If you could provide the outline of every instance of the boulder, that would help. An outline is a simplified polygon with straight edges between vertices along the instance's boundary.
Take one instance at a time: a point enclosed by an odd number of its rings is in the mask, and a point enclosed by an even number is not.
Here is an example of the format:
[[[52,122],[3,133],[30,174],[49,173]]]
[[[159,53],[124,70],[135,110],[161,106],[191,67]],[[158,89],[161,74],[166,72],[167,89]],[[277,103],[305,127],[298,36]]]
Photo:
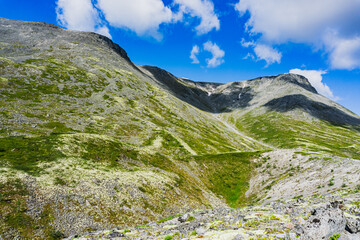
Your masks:
[[[125,237],[125,234],[120,232],[115,232],[115,231],[110,233],[106,236],[109,238],[116,238]]]
[[[178,221],[182,223],[187,221],[188,217],[189,219],[190,214],[187,213],[183,215],[178,218]]]
[[[298,231],[297,232],[301,235],[300,239],[307,240],[315,240],[328,239],[336,234],[340,234],[344,231],[346,224],[346,219],[342,211],[339,209],[338,204],[334,203],[326,203],[319,207],[313,209],[311,215],[307,221],[303,226],[298,226]]]
[[[196,233],[199,235],[204,235],[208,230],[205,228],[201,227],[196,229]]]
[[[346,219],[346,230],[351,233],[356,233],[360,232],[360,218],[354,219],[356,218],[348,217]]]

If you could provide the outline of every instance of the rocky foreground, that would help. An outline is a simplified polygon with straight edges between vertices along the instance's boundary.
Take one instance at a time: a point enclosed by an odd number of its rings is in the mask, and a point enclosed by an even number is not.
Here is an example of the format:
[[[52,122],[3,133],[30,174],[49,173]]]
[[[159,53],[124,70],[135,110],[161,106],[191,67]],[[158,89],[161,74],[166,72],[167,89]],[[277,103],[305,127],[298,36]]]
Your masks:
[[[133,228],[119,230],[115,229],[104,231],[90,232],[82,236],[70,236],[67,240],[76,239],[169,239],[195,239],[199,238],[208,239],[229,239],[233,240],[248,239],[291,239],[314,240],[324,239],[329,240],[356,240],[360,239],[360,194],[359,189],[351,192],[344,192],[322,196],[313,196],[310,198],[303,198],[293,199],[289,201],[279,201],[257,206],[252,206],[239,209],[222,208],[207,210],[200,210],[171,217]]]

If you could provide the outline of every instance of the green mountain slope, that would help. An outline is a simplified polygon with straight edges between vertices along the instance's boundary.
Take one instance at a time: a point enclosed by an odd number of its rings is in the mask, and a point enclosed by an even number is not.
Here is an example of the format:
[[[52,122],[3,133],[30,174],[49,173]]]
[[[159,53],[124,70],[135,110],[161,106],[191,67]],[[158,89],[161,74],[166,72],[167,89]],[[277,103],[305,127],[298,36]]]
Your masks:
[[[0,74],[1,78],[0,99],[0,153],[1,231],[5,238],[41,236],[47,238],[59,232],[69,235],[93,229],[138,224],[167,215],[197,208],[225,206],[228,199],[223,199],[220,190],[212,192],[209,187],[217,187],[204,182],[207,178],[198,177],[193,171],[199,171],[192,156],[230,152],[255,151],[266,148],[260,142],[227,130],[227,126],[211,114],[177,98],[144,68],[133,64],[122,49],[108,39],[97,34],[67,31],[51,25],[40,23],[29,23],[0,19]],[[231,169],[225,168],[223,175]],[[43,220],[50,224],[40,224]],[[252,163],[246,163],[250,169]],[[250,177],[246,175],[244,181]]]
[[[246,81],[223,84],[215,83],[201,83],[178,78],[159,68],[147,66],[138,66],[132,63],[124,50],[107,38],[97,34],[65,30],[49,24],[16,21],[0,18],[0,238],[11,239],[18,237],[25,238],[54,239],[91,230],[131,226],[194,209],[245,205],[257,199],[256,193],[247,193],[251,180],[258,176],[257,165],[263,153],[278,148],[292,148],[360,159],[359,117],[337,104],[317,94],[315,90],[304,77],[289,74]]]
[[[198,95],[212,104],[214,112],[222,119],[235,127],[240,131],[255,139],[279,148],[301,148],[307,150],[340,156],[360,159],[360,120],[358,116],[336,103],[320,95],[316,91],[304,77],[291,74],[284,74],[279,76],[258,78],[253,80],[223,84],[197,83],[187,81],[190,86],[202,91]]]

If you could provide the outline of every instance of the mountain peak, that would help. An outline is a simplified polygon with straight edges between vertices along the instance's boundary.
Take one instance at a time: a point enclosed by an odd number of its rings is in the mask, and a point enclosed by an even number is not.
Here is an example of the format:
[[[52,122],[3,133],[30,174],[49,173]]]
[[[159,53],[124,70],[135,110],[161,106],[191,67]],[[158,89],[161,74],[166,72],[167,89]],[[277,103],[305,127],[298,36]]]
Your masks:
[[[107,37],[93,32],[87,32],[68,30],[62,28],[52,24],[43,22],[33,22],[13,20],[4,18],[0,18],[0,41],[8,42],[9,40],[26,46],[30,46],[29,42],[31,42],[32,47],[44,47],[44,46],[68,43],[81,43],[93,45],[97,45],[99,47],[109,48],[126,60],[134,67],[136,67],[132,63],[125,50],[111,40]],[[45,45],[43,39],[47,39]]]
[[[295,84],[300,86],[307,90],[316,94],[318,93],[314,87],[311,84],[307,78],[301,75],[290,73],[284,73],[286,74],[281,74],[275,77],[278,81],[279,80]]]

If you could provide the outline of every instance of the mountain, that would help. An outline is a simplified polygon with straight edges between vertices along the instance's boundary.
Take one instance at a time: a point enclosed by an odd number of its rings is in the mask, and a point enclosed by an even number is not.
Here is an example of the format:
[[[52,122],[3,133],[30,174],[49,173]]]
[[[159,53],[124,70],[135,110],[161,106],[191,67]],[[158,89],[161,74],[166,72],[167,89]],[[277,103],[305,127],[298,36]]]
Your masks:
[[[0,239],[29,238],[50,239],[96,230],[132,226],[195,209],[242,206],[298,196],[310,196],[316,193],[322,194],[356,187],[358,172],[356,159],[360,159],[360,118],[340,105],[318,94],[305,77],[292,74],[285,74],[226,84],[196,82],[177,77],[157,67],[139,66],[133,63],[122,48],[107,38],[98,34],[65,30],[51,24],[17,21],[0,18]],[[291,187],[300,181],[309,187]],[[328,186],[331,177],[337,179],[336,183]]]

